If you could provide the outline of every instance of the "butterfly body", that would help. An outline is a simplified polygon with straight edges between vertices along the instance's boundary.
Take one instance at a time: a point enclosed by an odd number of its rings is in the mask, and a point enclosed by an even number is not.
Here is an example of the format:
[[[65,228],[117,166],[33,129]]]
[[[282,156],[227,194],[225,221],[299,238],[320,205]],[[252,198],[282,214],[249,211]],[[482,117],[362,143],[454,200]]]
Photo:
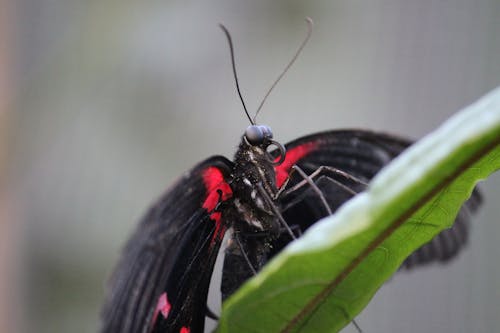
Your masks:
[[[269,201],[263,194],[264,191],[271,199],[275,196],[277,191],[274,168],[272,164],[271,156],[267,151],[265,145],[250,145],[244,136],[235,156],[234,161],[234,175],[231,184],[236,194],[233,199],[233,206],[245,222],[243,227],[250,226],[256,230],[264,232],[277,233],[279,228],[279,223],[271,206],[274,203]]]
[[[227,248],[227,262],[232,257],[244,265],[239,276],[234,273],[231,282],[224,282],[225,296],[230,294],[244,281],[264,265],[273,240],[277,239],[282,231],[278,216],[280,208],[276,199],[277,191],[275,166],[282,163],[285,156],[284,148],[272,139],[272,134],[268,126],[257,126],[264,129],[265,135],[256,139],[247,133],[243,136],[233,162],[221,156],[215,156],[201,163],[183,177],[153,206],[124,250],[124,255],[114,275],[110,295],[103,311],[105,319],[102,332],[178,332],[182,331],[198,332],[202,330],[206,311],[205,306],[209,283],[214,263],[226,231],[231,227],[233,238]],[[267,150],[272,143],[279,146],[280,155],[276,161]],[[126,292],[136,296],[135,300],[127,299]],[[140,262],[151,257],[153,262]]]

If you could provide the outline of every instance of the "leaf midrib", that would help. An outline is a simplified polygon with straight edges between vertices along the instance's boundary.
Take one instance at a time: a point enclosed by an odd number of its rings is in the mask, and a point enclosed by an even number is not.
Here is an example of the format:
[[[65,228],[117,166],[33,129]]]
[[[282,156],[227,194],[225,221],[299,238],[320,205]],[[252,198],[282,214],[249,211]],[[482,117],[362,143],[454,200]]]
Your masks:
[[[284,328],[281,332],[286,333],[290,332],[299,325],[308,314],[313,312],[345,279],[364,259],[384,241],[400,226],[410,217],[427,203],[433,197],[450,184],[462,173],[485,156],[500,144],[500,137],[497,137],[462,163],[456,167],[455,171],[450,174],[413,204],[402,214],[394,221],[360,253],[360,255],[353,259],[349,265],[331,282],[304,306],[301,311],[294,316]]]

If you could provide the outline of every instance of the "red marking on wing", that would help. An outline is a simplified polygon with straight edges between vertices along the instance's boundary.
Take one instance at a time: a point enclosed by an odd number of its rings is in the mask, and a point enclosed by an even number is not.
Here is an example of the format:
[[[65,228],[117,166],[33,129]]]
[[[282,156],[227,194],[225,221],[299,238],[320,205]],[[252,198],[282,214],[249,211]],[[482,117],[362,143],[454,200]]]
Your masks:
[[[221,222],[221,212],[213,212],[210,216],[210,218],[216,222],[216,227],[211,241],[213,242],[216,239],[222,239],[224,234],[225,234],[226,228]]]
[[[297,163],[297,161],[303,158],[312,151],[315,150],[318,145],[318,142],[310,142],[298,146],[291,149],[286,152],[286,156],[284,161],[279,165],[275,167],[276,180],[276,184],[279,189],[288,177],[291,167]],[[279,159],[279,156],[275,160],[276,163]]]
[[[232,197],[233,193],[231,187],[226,181],[221,171],[216,167],[208,167],[203,173],[202,177],[208,194],[202,206],[205,209],[209,212],[211,212],[210,217],[211,220],[215,221],[216,227],[212,239],[212,243],[217,238],[222,238],[225,232],[225,228],[221,222],[221,212],[213,212],[220,200],[221,201],[225,201]]]
[[[190,333],[190,328],[186,327],[182,327],[180,330],[180,333]]]
[[[162,315],[165,319],[167,318],[171,308],[171,305],[168,300],[167,296],[166,292],[162,293],[158,299],[156,308],[155,309],[152,321],[152,327],[155,324],[159,313],[163,314]]]
[[[223,202],[231,197],[233,193],[231,188],[227,182],[226,182],[222,173],[218,168],[214,167],[208,167],[203,173],[203,180],[208,193],[207,197],[204,202],[202,207],[211,212],[216,206],[219,202],[219,197]]]

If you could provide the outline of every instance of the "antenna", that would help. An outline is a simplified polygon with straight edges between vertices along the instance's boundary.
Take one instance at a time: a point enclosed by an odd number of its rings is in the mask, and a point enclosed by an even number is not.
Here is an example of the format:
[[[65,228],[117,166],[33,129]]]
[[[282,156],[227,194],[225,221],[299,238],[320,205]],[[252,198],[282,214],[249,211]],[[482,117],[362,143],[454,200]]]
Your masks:
[[[313,20],[306,16],[305,20],[307,24],[307,34],[305,38],[297,50],[295,54],[285,68],[271,86],[268,90],[261,102],[254,116],[252,123],[255,123],[256,118],[260,111],[267,98],[271,92],[277,84],[286,73],[298,57],[301,52],[307,43],[312,33],[313,24]]]
[[[219,23],[219,27],[222,29],[225,34],[227,38],[230,50],[231,58],[233,73],[235,81],[237,91],[243,106],[245,112],[249,120],[252,125],[255,125],[255,123],[250,116],[248,112],[243,98],[240,89],[237,75],[235,63],[234,50],[233,46],[232,39],[228,30],[223,24]]]

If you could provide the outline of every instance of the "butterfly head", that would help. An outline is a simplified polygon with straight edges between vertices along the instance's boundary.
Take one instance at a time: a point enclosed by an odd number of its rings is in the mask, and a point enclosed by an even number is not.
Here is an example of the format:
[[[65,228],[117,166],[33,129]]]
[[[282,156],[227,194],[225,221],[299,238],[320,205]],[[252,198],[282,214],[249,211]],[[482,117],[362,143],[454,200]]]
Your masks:
[[[244,135],[249,144],[254,145],[252,146],[261,145],[268,146],[273,137],[273,134],[271,128],[265,125],[251,125],[247,127]]]
[[[247,144],[254,147],[259,147],[266,151],[269,146],[273,145],[277,147],[280,155],[279,156],[280,158],[274,161],[273,160],[273,164],[278,165],[282,163],[285,157],[286,152],[284,147],[279,143],[273,140],[273,135],[272,131],[270,127],[265,125],[249,125],[246,130],[243,137]]]

